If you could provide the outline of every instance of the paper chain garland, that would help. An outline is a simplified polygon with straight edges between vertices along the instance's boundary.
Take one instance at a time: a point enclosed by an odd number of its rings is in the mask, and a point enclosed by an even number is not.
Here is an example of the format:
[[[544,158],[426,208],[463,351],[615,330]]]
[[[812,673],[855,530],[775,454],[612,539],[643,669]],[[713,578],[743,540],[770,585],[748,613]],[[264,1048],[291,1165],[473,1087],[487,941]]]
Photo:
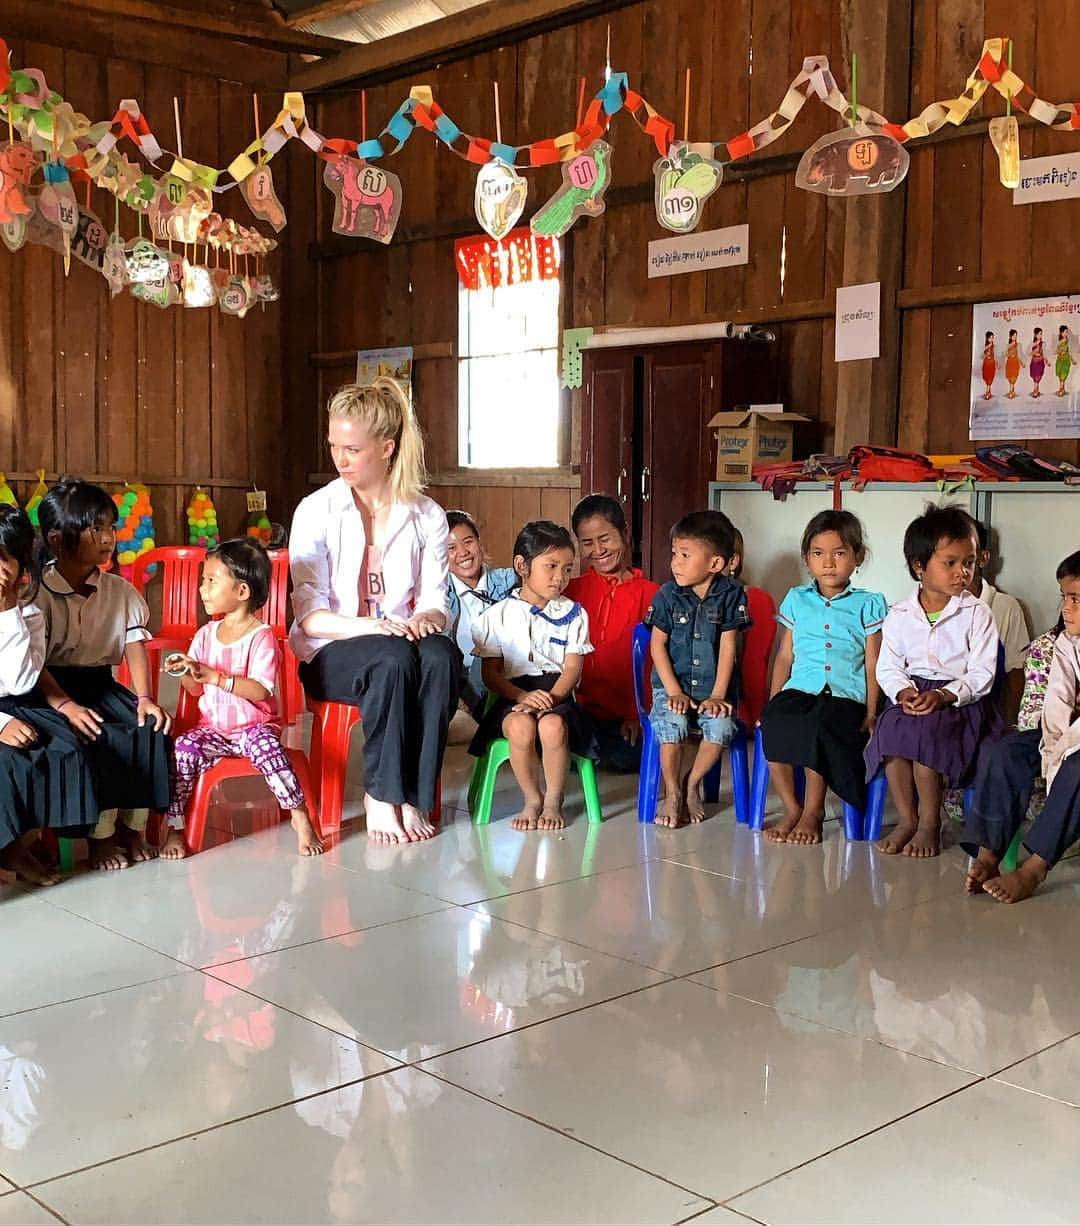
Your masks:
[[[169,182],[217,195],[237,186],[267,164],[288,141],[297,138],[328,162],[350,155],[368,161],[398,153],[419,127],[429,132],[464,160],[480,165],[499,160],[508,166],[534,167],[573,160],[605,135],[615,114],[625,110],[654,142],[661,157],[668,157],[676,127],[630,87],[627,73],[612,73],[591,102],[579,126],[561,135],[515,146],[465,133],[440,107],[428,86],[415,87],[378,136],[370,139],[323,138],[307,121],[305,98],[299,91],[284,94],[282,107],[270,127],[237,155],[223,172],[164,150],[135,100],[124,99],[112,119],[93,123],[48,87],[41,69],[9,69],[7,45],[0,39],[0,113],[39,152],[50,153],[75,182],[93,181],[133,209],[145,211],[161,193],[161,183],[132,163],[117,148],[124,139]],[[841,115],[854,115],[861,124],[884,133],[901,143],[929,135],[947,123],[962,124],[990,86],[1037,121],[1057,130],[1080,130],[1080,102],[1056,104],[1044,101],[1006,64],[1007,38],[987,39],[979,61],[958,98],[933,103],[901,126],[863,105],[853,108],[838,86],[825,56],[807,57],[776,112],[736,137],[711,144],[718,164],[744,158],[770,145],[787,131],[812,94]],[[233,251],[261,254],[273,247],[274,241],[229,221],[219,243]],[[285,219],[275,196],[268,205],[275,227]]]

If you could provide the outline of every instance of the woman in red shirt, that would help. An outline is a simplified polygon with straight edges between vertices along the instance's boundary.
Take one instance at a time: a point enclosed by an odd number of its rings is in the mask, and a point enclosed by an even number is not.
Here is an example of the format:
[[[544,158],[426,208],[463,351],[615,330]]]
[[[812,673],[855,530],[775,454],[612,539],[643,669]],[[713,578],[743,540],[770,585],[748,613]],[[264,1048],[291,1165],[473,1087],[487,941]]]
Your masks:
[[[659,586],[630,565],[630,546],[625,517],[619,501],[604,495],[588,495],[573,510],[572,523],[583,563],[591,568],[570,583],[565,594],[582,605],[588,616],[593,652],[585,657],[582,679],[577,692],[577,703],[591,719],[601,766],[617,771],[636,772],[640,766],[640,731],[634,697],[632,667],[632,638],[635,627],[641,622]]]

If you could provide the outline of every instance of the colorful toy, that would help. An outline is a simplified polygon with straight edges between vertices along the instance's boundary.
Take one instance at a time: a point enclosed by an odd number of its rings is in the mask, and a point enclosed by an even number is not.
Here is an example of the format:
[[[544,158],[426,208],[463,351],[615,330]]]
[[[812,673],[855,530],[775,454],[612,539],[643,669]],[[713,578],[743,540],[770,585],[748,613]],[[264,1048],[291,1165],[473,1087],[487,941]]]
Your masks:
[[[187,507],[188,541],[190,545],[206,548],[215,548],[220,542],[220,534],[217,521],[217,513],[210,495],[200,485],[195,491]]]
[[[38,468],[37,473],[38,480],[26,504],[25,509],[28,517],[35,528],[39,528],[38,510],[42,500],[48,492],[48,487],[45,482],[45,469]]]
[[[113,495],[113,500],[117,507],[118,517],[116,528],[116,540],[117,560],[121,568],[131,568],[140,554],[147,552],[156,546],[153,523],[153,512],[148,488],[140,483],[125,483],[124,488]],[[147,572],[152,575],[157,567],[151,567]]]

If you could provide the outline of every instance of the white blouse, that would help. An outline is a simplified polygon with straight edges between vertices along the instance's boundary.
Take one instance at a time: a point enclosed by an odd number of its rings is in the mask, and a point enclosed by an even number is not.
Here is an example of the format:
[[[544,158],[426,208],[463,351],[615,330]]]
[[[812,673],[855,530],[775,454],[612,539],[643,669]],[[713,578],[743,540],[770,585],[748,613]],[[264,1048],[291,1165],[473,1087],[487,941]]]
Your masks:
[[[967,591],[951,598],[936,622],[931,625],[919,601],[919,589],[918,585],[910,596],[892,606],[883,624],[881,648],[876,671],[878,683],[891,700],[911,685],[914,677],[948,682],[947,689],[956,696],[958,706],[970,704],[990,694],[996,676],[999,638],[990,607]]]
[[[1080,637],[1063,633],[1056,639],[1042,716],[1041,752],[1044,777],[1049,789],[1065,759],[1080,749],[1080,720],[1077,715],[1080,704]]]
[[[0,697],[18,697],[28,693],[36,685],[45,660],[46,644],[45,620],[39,608],[33,603],[0,613]],[[10,722],[13,716],[0,711],[0,731]]]
[[[588,615],[578,603],[562,597],[551,600],[541,611],[517,595],[512,595],[485,610],[473,620],[474,657],[502,659],[503,677],[540,676],[546,673],[562,673],[567,654],[585,655],[593,651],[589,636]]]
[[[367,545],[362,517],[349,487],[339,478],[303,499],[294,513],[289,544],[294,621],[290,631],[290,644],[299,661],[310,661],[330,640],[307,636],[300,625],[310,613],[323,610],[349,617],[359,617],[359,580]],[[436,611],[448,615],[447,521],[444,510],[428,497],[419,497],[414,504],[393,504],[381,548],[384,592],[381,602],[384,615],[407,620],[416,611]]]
[[[115,573],[95,571],[86,581],[93,590],[87,598],[75,592],[54,566],[45,569],[36,599],[45,619],[47,643],[46,665],[90,667],[121,664],[126,647],[131,643],[149,640],[152,636],[149,629],[149,609],[145,600],[129,582]]]

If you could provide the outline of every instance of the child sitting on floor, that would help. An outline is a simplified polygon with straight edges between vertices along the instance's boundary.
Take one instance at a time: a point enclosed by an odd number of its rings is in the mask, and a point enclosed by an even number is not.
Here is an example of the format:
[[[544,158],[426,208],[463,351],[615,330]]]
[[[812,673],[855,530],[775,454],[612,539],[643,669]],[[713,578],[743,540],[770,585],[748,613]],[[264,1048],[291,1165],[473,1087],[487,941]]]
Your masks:
[[[780,640],[773,672],[772,695],[760,718],[765,755],[784,808],[784,818],[767,830],[767,837],[776,843],[813,844],[821,843],[826,791],[830,789],[861,811],[866,803],[864,748],[875,723],[879,694],[875,673],[887,603],[881,594],[852,587],[851,578],[866,556],[861,522],[849,511],[826,510],[814,515],[803,534],[801,552],[812,582],[790,590],[779,609]],[[796,797],[794,766],[805,769],[805,796],[801,805]]]
[[[167,815],[170,832],[161,853],[164,859],[181,859],[187,854],[183,835],[186,807],[199,776],[223,757],[246,757],[262,775],[282,808],[290,811],[300,856],[319,855],[324,849],[311,824],[301,786],[281,745],[275,697],[281,662],[273,629],[254,615],[268,600],[272,567],[263,546],[250,538],[229,540],[208,551],[202,568],[200,599],[212,621],[198,629],[186,656],[170,661],[170,672],[182,669],[181,686],[199,698],[200,722],[175,740],[176,775]]]
[[[650,722],[659,742],[665,793],[655,820],[657,824],[672,827],[705,819],[701,789],[705,778],[737,731],[728,692],[735,671],[737,631],[749,626],[744,589],[726,574],[734,551],[734,529],[727,517],[719,511],[700,511],[686,516],[672,527],[671,571],[674,578],[661,587],[646,615],[644,623],[652,628],[653,694]],[[703,736],[687,776],[682,775],[682,751],[694,723]]]
[[[571,753],[586,754],[591,744],[587,723],[574,698],[584,656],[591,652],[588,617],[580,605],[563,597],[573,569],[575,550],[568,529],[544,520],[527,523],[516,538],[513,562],[520,584],[519,590],[481,614],[473,623],[474,655],[482,660],[483,683],[493,696],[469,747],[471,753],[480,758],[494,739],[505,736],[509,743],[509,761],[524,798],[522,810],[511,824],[515,830],[550,830],[564,828],[563,800]],[[546,787],[541,794],[537,742],[540,746]]]
[[[892,607],[884,623],[876,678],[889,702],[878,721],[865,755],[868,781],[883,764],[900,822],[877,846],[885,853],[927,858],[939,854],[943,778],[955,787],[969,783],[981,742],[1004,726],[991,696],[997,667],[998,635],[989,607],[967,591],[979,547],[970,517],[957,506],[930,507],[907,527],[903,548],[909,571],[918,584],[912,594]]]
[[[972,804],[960,844],[972,857],[965,885],[969,893],[987,892],[1000,901],[1009,903],[1028,899],[1080,833],[1080,711],[1080,552],[1076,551],[1058,566],[1056,575],[1062,594],[1062,616],[1056,627],[1030,644],[1024,693],[1017,728],[998,741],[985,744],[980,755]],[[1040,775],[1046,775],[1048,798],[1024,839],[1030,857],[1015,871],[999,875],[999,864],[1029,809],[1034,786]]]

